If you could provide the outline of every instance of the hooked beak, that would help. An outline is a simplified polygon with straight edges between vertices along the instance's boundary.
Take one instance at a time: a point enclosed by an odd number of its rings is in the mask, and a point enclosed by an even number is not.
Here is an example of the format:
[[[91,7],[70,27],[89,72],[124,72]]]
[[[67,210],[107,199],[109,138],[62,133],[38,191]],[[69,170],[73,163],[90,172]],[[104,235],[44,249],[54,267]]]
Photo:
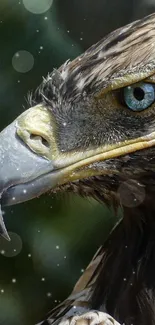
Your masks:
[[[54,188],[66,183],[97,175],[106,174],[119,173],[119,171],[109,169],[103,163],[101,169],[95,167],[95,162],[103,161],[131,153],[149,147],[154,146],[155,138],[154,132],[139,138],[134,139],[130,139],[121,143],[120,142],[109,145],[97,146],[96,148],[90,147],[86,150],[80,149],[70,151],[68,147],[65,152],[60,148],[59,139],[59,130],[55,118],[49,108],[42,105],[38,105],[27,110],[22,114],[11,124],[0,133],[0,234],[9,239],[3,220],[1,209],[1,205],[11,205],[26,201],[38,196]]]
[[[12,205],[29,200],[42,194],[58,186],[84,177],[91,176],[92,172],[91,168],[88,172],[84,170],[79,173],[80,168],[92,162],[88,160],[92,155],[92,150],[87,152],[63,152],[58,148],[57,141],[57,130],[53,115],[49,109],[42,105],[38,105],[27,110],[22,114],[11,124],[0,133],[0,203],[3,205]]]
[[[1,209],[1,205],[13,205],[33,198],[38,196],[52,188],[58,183],[59,173],[54,173],[54,167],[51,159],[49,159],[48,154],[50,145],[48,141],[48,136],[49,128],[53,128],[50,124],[50,114],[47,109],[46,109],[39,106],[26,111],[7,127],[0,133],[0,234],[9,240],[9,238],[3,219]],[[46,139],[39,135],[39,128],[45,135]],[[22,128],[22,134],[26,139],[25,143],[22,139],[22,136],[20,137],[21,130]],[[34,130],[31,130],[31,123],[32,121]],[[37,119],[39,114],[39,120]]]
[[[47,185],[46,175],[50,173],[53,169],[52,161],[49,160],[35,153],[19,138],[18,133],[18,118],[0,133],[0,193],[3,206],[4,205],[11,205],[19,203],[30,199],[42,193],[47,190],[48,184]],[[45,175],[45,178],[42,182],[42,175]]]

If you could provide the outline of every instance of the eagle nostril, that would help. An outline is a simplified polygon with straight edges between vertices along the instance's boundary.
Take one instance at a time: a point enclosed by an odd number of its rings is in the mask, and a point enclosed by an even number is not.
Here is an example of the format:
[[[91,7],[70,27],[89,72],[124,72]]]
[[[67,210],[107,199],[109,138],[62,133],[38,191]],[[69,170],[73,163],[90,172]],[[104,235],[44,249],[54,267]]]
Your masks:
[[[51,147],[50,146],[49,142],[43,137],[43,136],[31,133],[30,136],[30,140],[37,141],[35,142],[39,141],[43,144],[42,145],[46,147],[47,148]]]

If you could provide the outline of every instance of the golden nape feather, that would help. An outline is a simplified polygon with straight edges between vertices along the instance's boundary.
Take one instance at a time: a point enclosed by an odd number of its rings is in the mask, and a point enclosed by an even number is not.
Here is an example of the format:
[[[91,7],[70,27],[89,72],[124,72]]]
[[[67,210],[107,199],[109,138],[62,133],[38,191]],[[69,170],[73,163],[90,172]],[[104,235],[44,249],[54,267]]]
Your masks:
[[[112,32],[106,37],[91,47],[80,56],[71,62],[67,61],[60,69],[64,83],[62,86],[67,97],[75,95],[77,96],[84,92],[88,95],[89,94],[96,96],[100,96],[100,93],[110,89],[115,89],[143,79],[154,74],[155,70],[155,14],[152,14],[141,20],[138,20]]]

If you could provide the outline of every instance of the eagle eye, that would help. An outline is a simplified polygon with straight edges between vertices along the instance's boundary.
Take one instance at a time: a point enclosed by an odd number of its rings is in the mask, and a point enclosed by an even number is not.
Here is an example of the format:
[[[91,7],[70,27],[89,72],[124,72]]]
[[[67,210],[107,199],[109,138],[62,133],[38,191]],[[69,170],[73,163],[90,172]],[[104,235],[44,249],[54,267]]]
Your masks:
[[[124,101],[128,108],[132,110],[132,111],[139,112],[144,110],[150,106],[155,100],[155,87],[153,84],[142,82],[144,83],[137,83],[133,85],[125,87],[123,90],[123,95]]]

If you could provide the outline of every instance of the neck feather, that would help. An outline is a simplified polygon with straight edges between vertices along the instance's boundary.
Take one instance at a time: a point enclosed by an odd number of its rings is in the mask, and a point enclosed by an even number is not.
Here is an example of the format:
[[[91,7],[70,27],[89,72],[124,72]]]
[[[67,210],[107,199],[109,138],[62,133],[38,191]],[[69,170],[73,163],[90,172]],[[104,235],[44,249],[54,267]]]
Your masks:
[[[124,216],[122,221],[114,229],[103,246],[104,253],[102,263],[91,299],[91,303],[93,308],[99,309],[107,312],[116,318],[120,323],[124,323],[126,325],[153,325],[155,322],[155,242],[155,204],[150,205],[153,200],[146,200],[143,204],[136,208],[124,208]]]

